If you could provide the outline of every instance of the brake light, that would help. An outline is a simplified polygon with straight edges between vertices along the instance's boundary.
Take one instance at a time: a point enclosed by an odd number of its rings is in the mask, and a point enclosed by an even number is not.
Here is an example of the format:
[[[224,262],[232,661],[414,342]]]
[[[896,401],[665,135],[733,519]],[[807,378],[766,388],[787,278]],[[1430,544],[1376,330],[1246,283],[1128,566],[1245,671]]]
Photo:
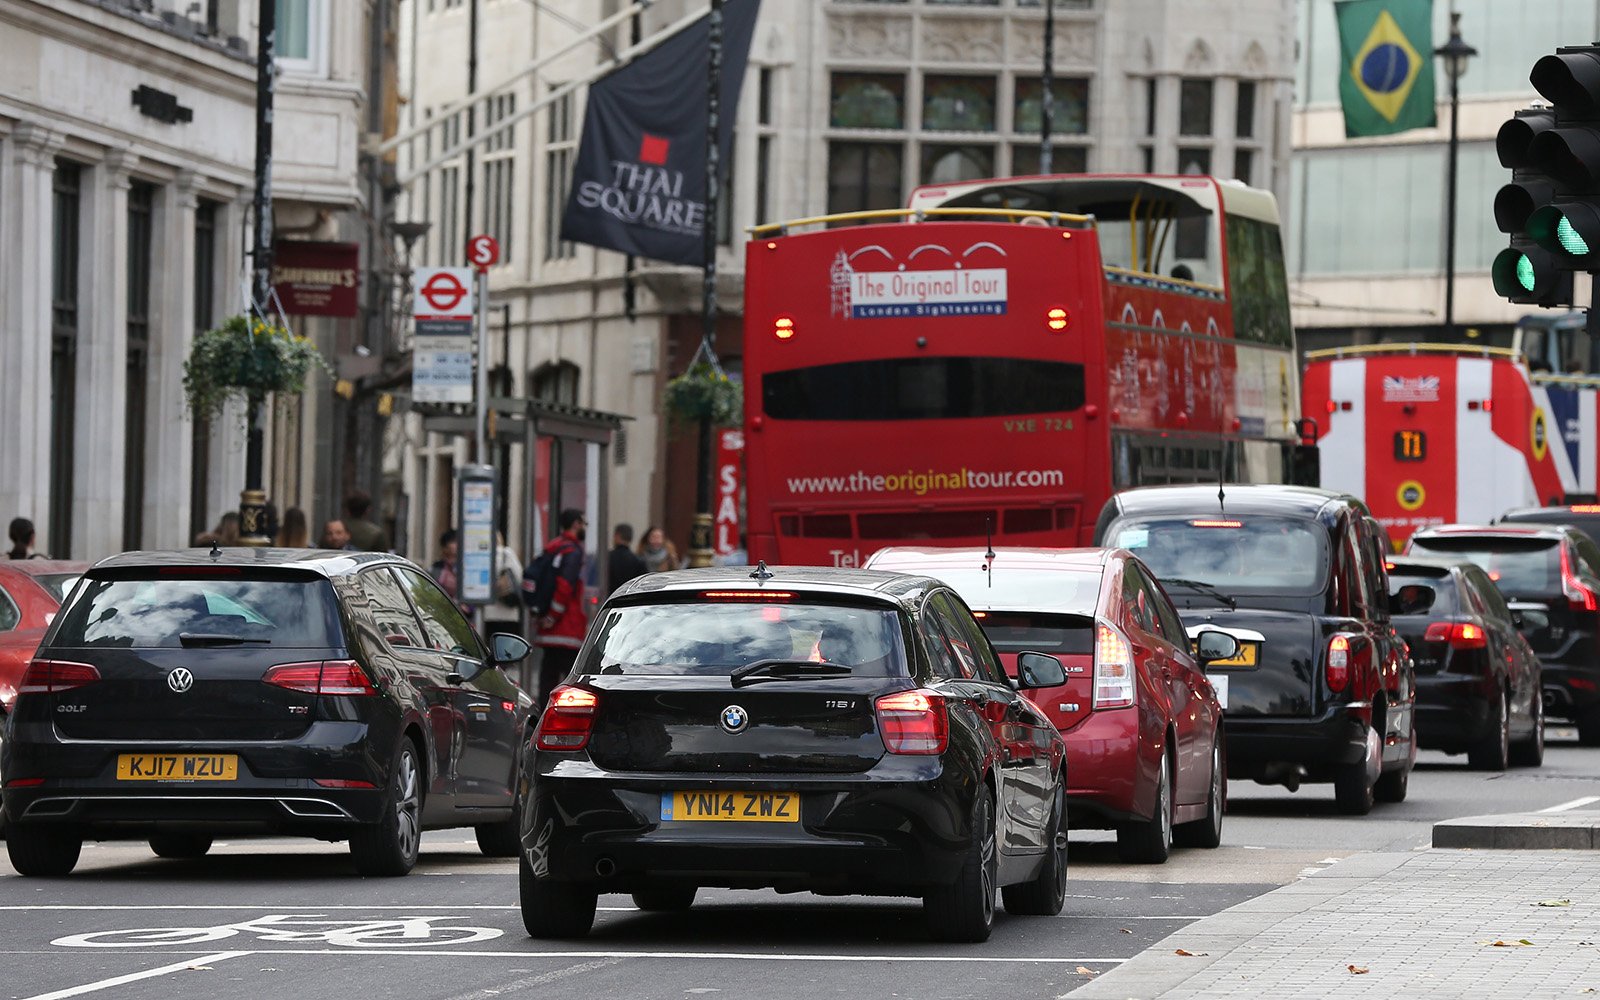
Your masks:
[[[1060,307],[1055,307],[1047,310],[1047,325],[1050,330],[1056,332],[1064,331],[1070,323],[1070,316],[1067,309]]]
[[[1350,639],[1344,635],[1335,635],[1330,639],[1326,661],[1326,677],[1329,688],[1336,692],[1344,690],[1349,681],[1350,653]]]
[[[377,786],[373,783],[368,781],[345,779],[314,779],[314,783],[321,787],[347,789],[372,789]]]
[[[575,751],[583,748],[588,742],[598,704],[597,694],[584,689],[563,685],[553,690],[549,703],[542,716],[534,738],[536,749],[558,751]]]
[[[1595,611],[1600,608],[1600,601],[1594,591],[1583,585],[1572,571],[1571,558],[1567,545],[1563,544],[1561,548],[1561,569],[1564,592],[1569,602],[1570,610]]]
[[[795,597],[794,593],[772,591],[752,590],[748,591],[718,591],[702,592],[701,597],[708,600],[724,600],[743,601],[766,600],[789,600]]]
[[[99,681],[101,676],[97,668],[89,664],[65,661],[35,659],[29,663],[16,690],[18,696],[26,694],[50,694],[59,693]]]
[[[1093,709],[1125,707],[1133,705],[1134,697],[1133,660],[1131,644],[1119,630],[1104,622],[1099,622],[1096,629]]]
[[[318,661],[275,665],[267,670],[262,677],[262,682],[269,685],[315,695],[342,696],[374,696],[379,693],[360,665],[352,660]]]
[[[37,787],[43,785],[46,779],[42,778],[25,778],[13,779],[5,783],[4,787],[11,788]]]
[[[790,317],[782,316],[777,318],[774,323],[774,334],[777,339],[782,340],[787,340],[792,338],[795,333],[795,325],[794,320]]]
[[[1237,520],[1205,519],[1198,519],[1189,521],[1190,526],[1200,528],[1220,528],[1235,529],[1244,527],[1242,522]]]
[[[880,732],[887,751],[894,754],[913,755],[934,755],[942,753],[948,745],[948,718],[944,698],[935,693],[918,689],[881,696],[875,700]]]
[[[1434,622],[1429,625],[1424,635],[1424,641],[1430,642],[1448,643],[1453,649],[1470,649],[1485,648],[1487,644],[1487,635],[1482,627],[1473,623]]]
[[[1584,504],[1580,505],[1573,505],[1568,508],[1571,513],[1592,514],[1600,513],[1600,504]]]

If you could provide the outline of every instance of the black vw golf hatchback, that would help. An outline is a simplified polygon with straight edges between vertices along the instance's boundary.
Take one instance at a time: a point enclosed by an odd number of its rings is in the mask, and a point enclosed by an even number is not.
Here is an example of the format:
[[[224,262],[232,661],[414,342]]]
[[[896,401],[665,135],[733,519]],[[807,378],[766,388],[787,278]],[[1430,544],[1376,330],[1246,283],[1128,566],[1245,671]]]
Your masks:
[[[146,838],[160,857],[196,857],[208,852],[215,834],[286,833],[349,842],[355,867],[364,874],[401,875],[413,868],[424,828],[474,826],[485,854],[515,855],[518,748],[527,741],[533,703],[499,668],[528,652],[524,639],[502,634],[486,649],[451,600],[416,565],[389,555],[274,548],[119,554],[92,567],[52,625],[23,677],[0,754],[10,862],[23,875],[62,875],[74,868],[84,839]]]
[[[761,567],[686,571],[645,576],[622,587],[601,608],[567,683],[553,692],[523,766],[531,781],[522,823],[521,902],[525,926],[536,937],[578,936],[590,930],[599,893],[628,893],[645,910],[687,910],[700,886],[921,897],[931,932],[945,940],[982,941],[991,933],[996,887],[1011,913],[1054,915],[1063,905],[1066,872],[1065,761],[1063,739],[1019,689],[1063,684],[1062,664],[1045,654],[1022,653],[1015,688],[969,610],[949,588],[933,579],[861,570]]]

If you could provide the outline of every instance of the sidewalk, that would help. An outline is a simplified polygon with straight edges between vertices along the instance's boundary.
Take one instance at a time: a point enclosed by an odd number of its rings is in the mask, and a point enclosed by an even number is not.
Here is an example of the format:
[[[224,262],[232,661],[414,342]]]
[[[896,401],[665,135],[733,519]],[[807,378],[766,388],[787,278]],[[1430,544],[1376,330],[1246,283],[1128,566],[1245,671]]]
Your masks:
[[[1189,925],[1118,968],[1071,993],[1073,1000],[1152,1000],[1156,998],[1439,998],[1513,998],[1519,1000],[1600,995],[1600,857],[1591,851],[1482,851],[1433,849],[1414,853],[1367,854],[1347,859],[1316,874]]]

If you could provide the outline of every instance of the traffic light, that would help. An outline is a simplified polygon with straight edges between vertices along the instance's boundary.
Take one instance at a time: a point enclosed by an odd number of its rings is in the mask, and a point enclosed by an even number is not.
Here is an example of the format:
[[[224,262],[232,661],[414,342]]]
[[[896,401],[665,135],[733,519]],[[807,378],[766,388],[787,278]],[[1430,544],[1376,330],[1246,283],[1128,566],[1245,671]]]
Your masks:
[[[1498,229],[1511,235],[1510,246],[1495,257],[1491,276],[1497,293],[1517,303],[1552,306],[1572,303],[1572,271],[1600,272],[1600,45],[1566,46],[1536,61],[1529,80],[1551,106],[1520,111],[1500,128],[1495,144],[1501,164],[1512,170],[1512,182],[1499,189],[1493,211]]]

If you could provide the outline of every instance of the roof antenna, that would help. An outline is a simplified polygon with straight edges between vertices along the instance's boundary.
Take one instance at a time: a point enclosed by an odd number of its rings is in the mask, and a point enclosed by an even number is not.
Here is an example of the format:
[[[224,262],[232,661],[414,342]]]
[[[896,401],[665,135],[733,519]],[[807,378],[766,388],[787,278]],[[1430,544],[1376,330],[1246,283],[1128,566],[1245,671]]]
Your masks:
[[[212,559],[218,559],[222,554],[218,540],[214,537],[212,540],[212,546],[209,555]]]
[[[758,563],[754,570],[748,576],[757,581],[759,586],[764,586],[765,582],[775,576],[768,568],[763,558]]]
[[[1224,486],[1226,475],[1226,462],[1228,447],[1228,443],[1223,433],[1219,429],[1219,439],[1220,449],[1218,471],[1218,489],[1219,511],[1225,514],[1225,495]]]
[[[984,571],[990,588],[992,588],[992,564],[996,556],[992,543],[993,513],[986,515],[986,546]]]

